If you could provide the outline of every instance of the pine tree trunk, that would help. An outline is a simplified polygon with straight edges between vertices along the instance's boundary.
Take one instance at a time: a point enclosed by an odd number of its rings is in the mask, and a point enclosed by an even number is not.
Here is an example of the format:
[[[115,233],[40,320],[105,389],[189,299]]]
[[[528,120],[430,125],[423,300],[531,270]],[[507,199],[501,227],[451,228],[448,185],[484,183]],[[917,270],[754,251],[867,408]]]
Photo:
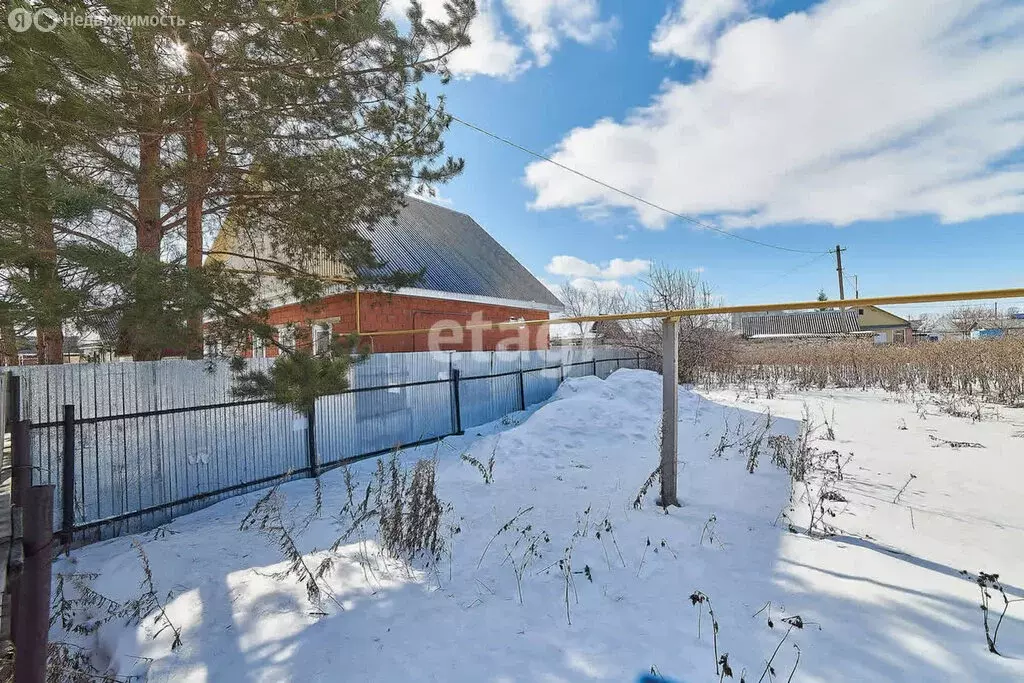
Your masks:
[[[61,317],[58,310],[61,285],[57,271],[56,250],[52,225],[47,221],[45,225],[37,227],[37,235],[40,263],[34,270],[33,277],[40,289],[40,297],[36,314],[36,329],[37,363],[42,365],[63,364],[63,334]]]
[[[162,134],[145,129],[141,134],[140,146],[138,184],[139,189],[138,210],[138,219],[136,229],[137,249],[141,252],[159,257],[162,234],[160,222],[160,214],[162,194],[162,186],[159,178]],[[151,120],[145,123],[153,124],[153,117],[145,117]]]
[[[201,117],[194,115],[186,137],[187,155],[188,162],[186,194],[186,267],[190,270],[198,270],[202,268],[202,221],[204,201],[207,190],[207,181],[205,171],[208,149],[204,123]],[[193,359],[201,359],[203,355],[203,312],[199,310],[190,313],[187,321],[188,335],[187,357]]]
[[[8,319],[0,323],[0,366],[13,366],[18,365],[18,358],[16,336],[13,324]]]
[[[32,208],[33,246],[36,256],[28,274],[38,291],[35,312],[37,363],[41,365],[63,364],[63,343],[62,316],[60,310],[61,284],[57,263],[57,252],[52,215],[48,205],[36,202]],[[40,170],[38,174],[37,187],[45,187],[49,182],[44,171]]]
[[[138,187],[139,191],[136,230],[136,247],[138,252],[159,260],[161,251],[162,229],[160,217],[163,190],[160,172],[162,135],[159,129],[159,104],[150,104],[142,113],[139,153]],[[161,348],[152,342],[152,331],[145,329],[126,330],[128,345],[134,360],[158,360],[161,356]],[[139,321],[158,320],[162,303],[147,287],[147,283],[139,282],[136,286]]]

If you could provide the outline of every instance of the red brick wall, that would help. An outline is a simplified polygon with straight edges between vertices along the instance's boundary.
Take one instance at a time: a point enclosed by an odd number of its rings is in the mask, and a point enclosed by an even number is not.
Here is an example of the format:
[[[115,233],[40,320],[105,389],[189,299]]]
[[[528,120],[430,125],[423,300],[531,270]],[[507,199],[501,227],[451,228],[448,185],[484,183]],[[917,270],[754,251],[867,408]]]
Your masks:
[[[514,318],[530,320],[549,318],[549,312],[541,310],[393,294],[360,293],[360,328],[364,332],[428,328],[442,320],[450,320],[460,324],[469,324],[474,313],[478,314],[475,322],[504,322]],[[506,349],[548,349],[548,331],[546,325],[500,330],[464,331],[460,343],[450,330],[443,333],[440,350],[496,350],[502,343]],[[269,323],[276,326],[291,323],[304,327],[311,321],[334,318],[333,329],[336,334],[345,335],[356,331],[355,294],[347,293],[325,297],[316,308],[304,308],[298,305],[284,306],[270,310]],[[430,351],[426,334],[366,338],[374,352]],[[276,350],[268,346],[268,355],[276,355]],[[474,348],[474,335],[481,343]]]

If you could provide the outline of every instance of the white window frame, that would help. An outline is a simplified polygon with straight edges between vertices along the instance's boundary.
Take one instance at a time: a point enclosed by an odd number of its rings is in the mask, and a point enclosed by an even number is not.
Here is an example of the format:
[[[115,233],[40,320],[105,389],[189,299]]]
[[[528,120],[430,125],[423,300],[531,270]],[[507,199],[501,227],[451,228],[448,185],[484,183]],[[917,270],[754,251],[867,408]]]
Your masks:
[[[284,351],[294,351],[296,348],[296,336],[294,327],[286,325],[278,328],[278,344]]]
[[[312,352],[315,357],[326,353],[330,348],[332,340],[333,330],[332,324],[328,322],[317,322],[312,325],[311,333],[312,341]]]
[[[209,358],[219,358],[224,356],[224,346],[222,341],[218,340],[213,340],[207,339],[204,344],[204,357]]]
[[[266,340],[261,337],[254,335],[252,339],[252,344],[251,355],[253,359],[261,358],[267,358],[267,353]]]

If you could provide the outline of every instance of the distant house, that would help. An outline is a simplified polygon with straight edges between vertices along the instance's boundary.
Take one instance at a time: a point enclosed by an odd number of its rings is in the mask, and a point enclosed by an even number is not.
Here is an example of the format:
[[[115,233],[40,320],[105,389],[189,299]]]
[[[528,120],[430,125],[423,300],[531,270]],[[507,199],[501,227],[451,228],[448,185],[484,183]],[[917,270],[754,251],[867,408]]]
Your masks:
[[[973,339],[998,339],[1008,337],[1024,337],[1024,319],[1012,318],[994,318],[980,321],[974,330],[971,331],[970,336]]]
[[[65,334],[63,342],[63,364],[73,364],[91,362],[107,362],[113,359],[113,355],[104,346],[102,351],[94,333],[88,333],[84,336],[80,337],[69,334]],[[36,365],[38,361],[35,336],[29,336],[17,339],[18,365]]]
[[[921,327],[920,331],[924,338],[930,341],[940,341],[946,339],[963,339],[967,336],[953,321],[949,315],[943,315],[925,322]]]
[[[331,337],[328,333],[342,334],[430,328],[440,321],[468,324],[473,316],[486,322],[545,319],[553,312],[562,311],[563,305],[550,291],[468,215],[409,196],[396,218],[357,228],[360,234],[369,240],[376,255],[386,263],[385,272],[423,272],[419,285],[392,293],[358,292],[343,282],[352,276],[340,261],[327,257],[316,264],[316,274],[337,281],[315,307],[303,307],[273,282],[263,294],[271,303],[269,322],[279,328],[278,343],[284,346],[296,345],[296,337],[309,339],[314,350]],[[520,329],[502,329],[458,336],[446,333],[440,347],[444,350],[494,350],[504,341],[517,338]],[[428,351],[427,334],[366,337],[375,352]],[[231,228],[224,228],[214,241],[213,252],[244,252]],[[256,270],[256,259],[215,254],[210,256],[225,263],[227,267],[242,270]],[[531,327],[527,349],[548,348],[547,330],[543,327]],[[256,344],[245,356],[273,357],[278,351],[271,345]],[[482,342],[474,349],[474,335]]]
[[[608,321],[602,320],[594,322],[586,322],[579,325],[565,325],[563,330],[556,336],[552,336],[552,344],[564,346],[591,345],[614,345],[623,343],[628,337],[627,333],[621,324],[617,321]]]
[[[874,306],[855,307],[856,301],[850,301],[851,308],[796,312],[772,313],[745,315],[738,320],[744,338],[752,340],[815,339],[852,338],[872,339],[877,343],[911,343],[913,339],[911,322]]]
[[[863,336],[859,326],[857,312],[850,310],[835,310],[831,310],[756,314],[743,316],[740,321],[743,337],[752,340],[828,338]]]
[[[875,306],[856,307],[858,325],[861,330],[875,333],[875,343],[912,343],[914,339],[913,327],[910,321]],[[856,305],[855,299],[851,304]]]
[[[935,341],[947,339],[997,339],[1007,337],[1024,337],[1024,319],[1011,316],[998,318],[994,317],[979,319],[967,329],[963,321],[958,324],[951,315],[946,314],[930,321],[922,327],[921,331],[928,340]]]

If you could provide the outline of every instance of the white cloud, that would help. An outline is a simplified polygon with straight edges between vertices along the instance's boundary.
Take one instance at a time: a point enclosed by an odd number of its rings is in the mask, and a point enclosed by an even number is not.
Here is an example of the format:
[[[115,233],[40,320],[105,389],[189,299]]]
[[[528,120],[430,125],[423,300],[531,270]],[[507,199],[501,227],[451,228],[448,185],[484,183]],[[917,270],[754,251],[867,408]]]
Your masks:
[[[578,289],[589,290],[594,290],[608,292],[618,292],[633,288],[625,285],[616,280],[596,280],[588,278],[575,278],[569,281],[569,284]]]
[[[495,77],[513,78],[530,66],[529,62],[523,59],[523,48],[503,31],[498,10],[492,0],[477,0],[477,16],[470,25],[468,31],[472,45],[457,50],[449,57],[449,67],[455,76],[466,78],[476,75]],[[406,15],[410,4],[409,0],[391,0],[384,6],[384,14],[401,26],[408,26]],[[420,0],[425,18],[442,21],[446,19],[445,0]]]
[[[412,197],[441,206],[450,208],[454,206],[454,201],[449,197],[443,195],[439,188],[425,187],[421,188],[412,188],[407,194]]]
[[[678,8],[666,14],[656,29],[651,41],[650,48],[653,53],[665,56],[674,56],[701,62],[710,62],[714,40],[724,27],[747,13],[746,0],[680,0]]]
[[[467,78],[478,75],[512,79],[533,65],[546,66],[564,37],[587,45],[610,39],[617,25],[616,19],[601,20],[598,0],[503,0],[504,11],[520,31],[522,36],[510,35],[503,27],[498,0],[477,0],[477,16],[469,27],[470,46],[455,51],[449,59],[449,68],[458,77]],[[407,23],[406,15],[410,0],[390,0],[385,6],[385,15],[400,24]],[[445,0],[421,0],[425,18],[443,21],[446,17]],[[534,61],[529,60],[525,54],[524,40],[534,55]]]
[[[529,63],[522,59],[522,47],[511,40],[502,30],[497,12],[491,3],[483,0],[477,2],[478,14],[470,26],[469,33],[472,42],[470,46],[460,49],[453,53],[449,61],[449,65],[453,73],[459,76],[467,77],[477,74],[495,77],[513,78],[529,67]],[[429,0],[432,4],[441,0]]]
[[[929,213],[948,223],[1024,210],[1024,5],[1010,1],[961,0],[937,3],[932,0],[828,0],[806,12],[792,13],[780,19],[757,18],[739,23],[716,39],[707,69],[690,83],[668,82],[648,107],[633,111],[623,122],[606,119],[568,133],[552,154],[558,161],[681,213],[721,216],[726,225],[737,226],[792,222],[823,222],[837,225]],[[540,162],[528,165],[525,180],[536,193],[533,209],[600,205],[632,208],[647,228],[665,227],[668,216],[553,166]]]
[[[504,0],[505,8],[526,34],[527,43],[534,54],[539,66],[545,66],[551,61],[551,54],[558,46],[563,36],[583,44],[591,44],[610,39],[617,26],[616,19],[601,20],[598,0]]]
[[[645,272],[650,268],[651,261],[640,259],[627,260],[619,258],[614,258],[603,267],[572,256],[564,255],[559,255],[552,258],[551,262],[546,267],[546,271],[551,274],[572,278],[580,278],[610,280],[632,277]]]

